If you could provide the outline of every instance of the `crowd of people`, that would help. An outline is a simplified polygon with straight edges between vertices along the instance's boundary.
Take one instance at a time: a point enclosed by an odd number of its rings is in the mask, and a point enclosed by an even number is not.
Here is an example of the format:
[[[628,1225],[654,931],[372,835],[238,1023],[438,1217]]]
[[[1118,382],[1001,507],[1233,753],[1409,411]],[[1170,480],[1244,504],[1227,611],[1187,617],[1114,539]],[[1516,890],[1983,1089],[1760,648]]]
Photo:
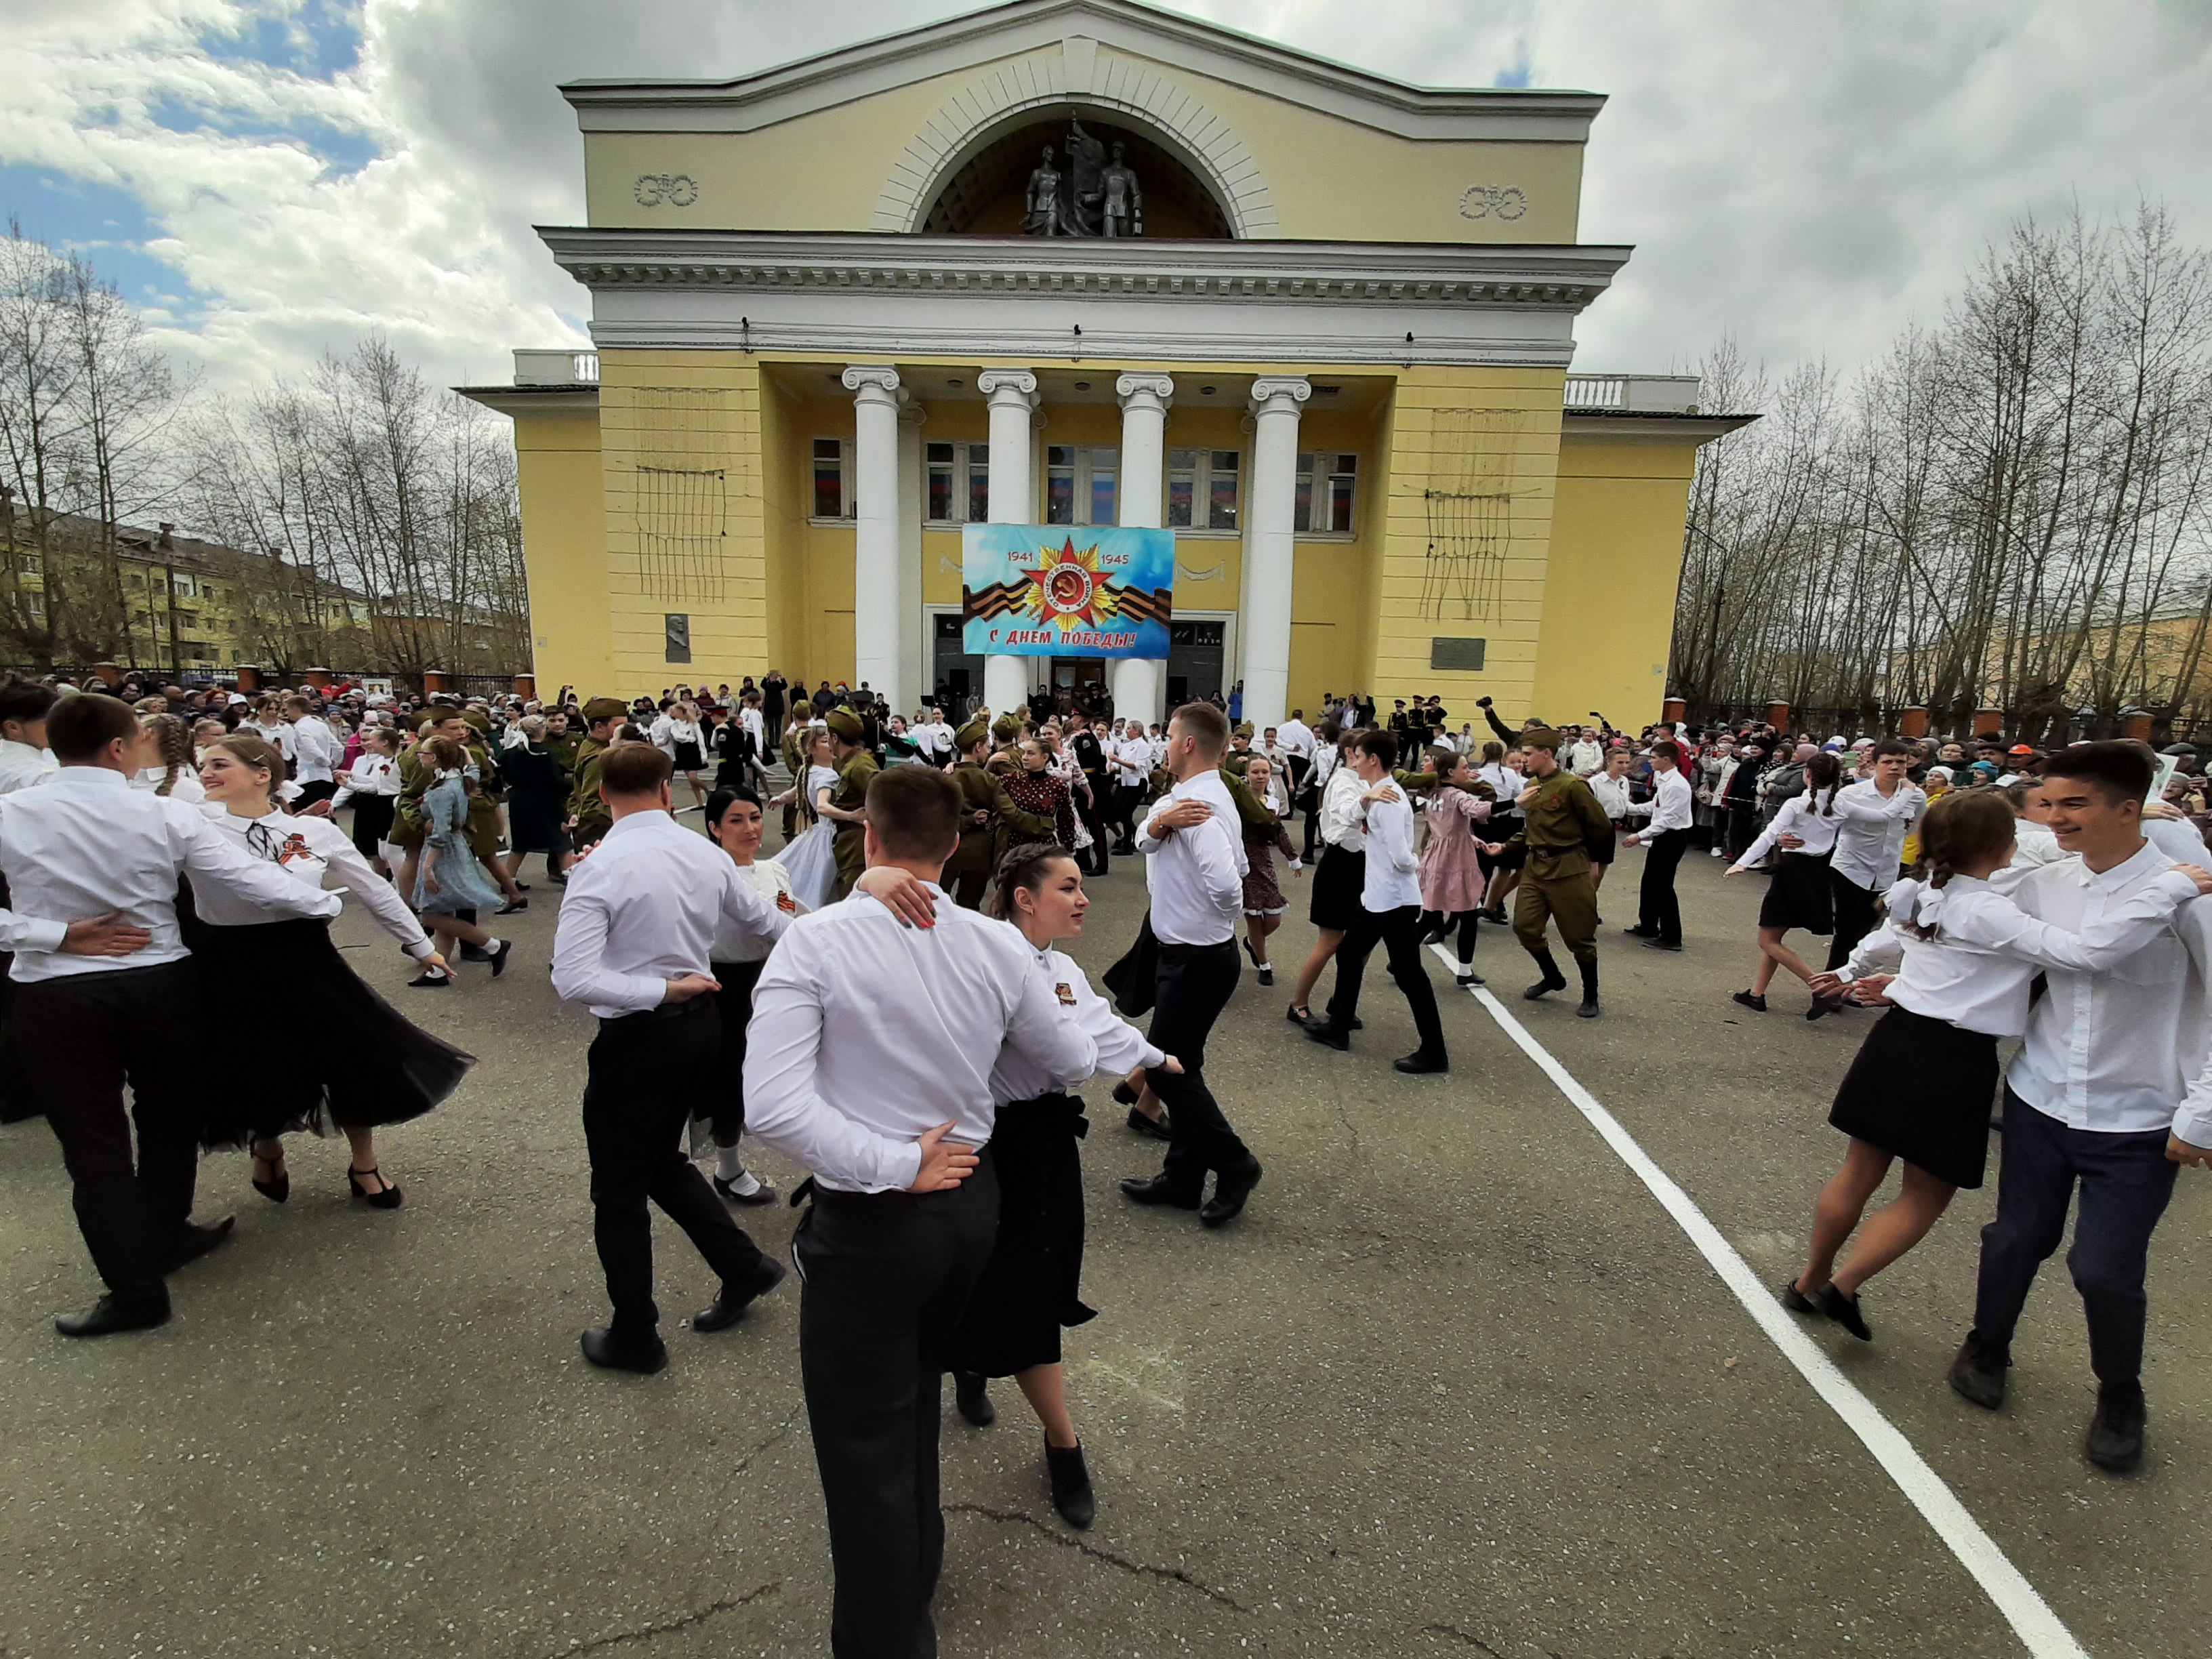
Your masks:
[[[779,1194],[743,1161],[746,1136],[800,1165],[801,1370],[831,1528],[838,1652],[925,1651],[944,1533],[935,1492],[941,1377],[969,1422],[992,1422],[991,1379],[1012,1377],[1040,1425],[1047,1490],[1071,1525],[1089,1526],[1097,1502],[1060,1368],[1062,1330],[1082,1321],[1084,1084],[1102,1073],[1161,1167],[1120,1183],[1129,1201],[1224,1228],[1246,1211],[1264,1170],[1207,1080],[1208,1041],[1247,972],[1273,987],[1273,940],[1298,890],[1315,933],[1284,1006],[1304,1038],[1351,1051],[1369,962],[1379,948],[1419,1039],[1397,1073],[1451,1069],[1430,957],[1474,990],[1480,930],[1508,926],[1537,970],[1527,1001],[1570,989],[1552,935],[1577,964],[1581,1018],[1599,1018],[1601,890],[1623,848],[1643,851],[1632,938],[1662,952],[1686,948],[1677,873],[1692,851],[1766,883],[1745,1009],[1763,1013],[1778,970],[1806,984],[1808,1018],[1881,1007],[1830,1113],[1848,1148],[1814,1206],[1806,1266],[1779,1291],[1788,1306],[1870,1340],[1863,1288],[1984,1177],[1991,1107],[2001,1093],[2004,1156],[1971,1329],[1949,1376],[1968,1401],[1998,1405],[2020,1308],[2081,1194],[2071,1269],[2087,1314],[2100,1395],[2087,1453],[2115,1470],[2141,1459],[2147,1252],[2180,1164],[2212,1161],[2203,782],[2192,753],[2111,741],[2053,749],[1611,724],[1450,720],[1439,698],[1334,698],[1255,731],[1236,689],[1153,722],[1117,718],[1090,687],[998,712],[938,703],[898,715],[866,686],[805,688],[773,672],[732,687],[669,686],[659,697],[414,698],[345,685],[268,694],[19,683],[0,689],[0,946],[13,953],[0,1014],[0,1115],[49,1119],[105,1296],[57,1327],[80,1338],[147,1328],[170,1317],[167,1279],[229,1233],[191,1218],[201,1152],[239,1148],[264,1199],[289,1199],[288,1135],[343,1136],[351,1194],[376,1210],[400,1206],[376,1133],[436,1109],[475,1064],[364,984],[329,940],[341,885],[417,963],[410,991],[501,978],[514,946],[492,928],[530,903],[527,860],[561,895],[551,983],[596,1018],[582,1100],[596,1243],[613,1314],[580,1340],[592,1364],[651,1374],[670,1363],[654,1297],[650,1207],[675,1223],[720,1279],[693,1331],[726,1330],[787,1275],[736,1219]],[[202,988],[274,979],[291,1000],[258,1038],[263,1086],[219,1097],[175,1058],[191,1048]],[[1145,915],[1097,990],[1071,956],[1097,883],[1143,857]],[[1865,1214],[1893,1164],[1904,1166],[1899,1196]],[[1790,936],[1828,939],[1817,969]],[[2025,1038],[2000,1079],[1999,1042]]]

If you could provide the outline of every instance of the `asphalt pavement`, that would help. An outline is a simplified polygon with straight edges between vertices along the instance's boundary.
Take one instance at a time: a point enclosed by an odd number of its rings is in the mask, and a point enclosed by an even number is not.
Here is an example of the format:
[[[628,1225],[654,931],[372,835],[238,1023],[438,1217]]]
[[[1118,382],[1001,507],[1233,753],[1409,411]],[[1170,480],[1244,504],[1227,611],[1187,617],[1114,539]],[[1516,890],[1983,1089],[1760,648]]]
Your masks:
[[[1485,1009],[1433,963],[1454,1065],[1447,1077],[1401,1078],[1387,1063],[1414,1045],[1406,1005],[1377,965],[1348,1055],[1312,1045],[1283,1020],[1288,983],[1311,938],[1297,885],[1272,990],[1246,976],[1208,1055],[1214,1089],[1267,1169],[1246,1216],[1224,1231],[1123,1201],[1115,1183],[1158,1163],[1096,1084],[1084,1156],[1091,1221],[1085,1293],[1101,1316],[1067,1335],[1069,1389],[1099,1496],[1097,1527],[1075,1534],[1049,1508],[1038,1432],[1010,1384],[988,1431],[945,1414],[947,1566],[936,1610],[945,1655],[1303,1654],[1420,1656],[2017,1655],[2028,1650],[1921,1512],[1757,1324],[1641,1182]],[[199,1215],[238,1213],[236,1238],[173,1281],[176,1317],[158,1332],[78,1345],[49,1322],[97,1294],[51,1133],[34,1121],[0,1134],[0,1655],[779,1655],[827,1652],[829,1561],[798,1376],[796,1279],[728,1332],[699,1336],[678,1322],[713,1297],[712,1276],[671,1227],[655,1229],[671,1369],[647,1379],[593,1371],[576,1334],[605,1319],[577,1104],[591,1021],[546,983],[558,894],[539,879],[503,980],[472,968],[451,993],[407,990],[408,964],[356,908],[337,927],[357,971],[412,1016],[482,1057],[455,1097],[381,1146],[408,1204],[383,1213],[348,1199],[344,1142],[294,1141],[290,1203],[261,1200],[237,1156],[203,1165]],[[2212,1321],[2203,1300],[2212,1181],[2187,1170],[2153,1250],[2149,1456],[2133,1478],[2102,1474],[2079,1453],[2094,1396],[2078,1303],[2057,1261],[2045,1268],[2016,1343],[2012,1403],[1994,1415],[1958,1401],[1942,1377],[1971,1312],[1977,1231],[1995,1199],[1991,1184],[1961,1196],[1927,1243],[1867,1290],[1872,1345],[1820,1325],[1812,1334],[2096,1659],[2201,1654],[2212,1616]],[[1605,899],[1604,1018],[1577,1020],[1571,997],[1522,1004],[1528,966],[1505,929],[1483,932],[1476,963],[1531,1035],[1613,1115],[1764,1279],[1777,1285],[1797,1266],[1812,1196],[1842,1152],[1826,1108],[1871,1017],[1808,1022],[1781,986],[1764,1016],[1728,1001],[1749,978],[1759,888],[1692,854],[1681,875],[1689,949],[1673,957],[1624,939],[1640,855],[1626,852]],[[252,1088],[258,1030],[285,1016],[282,984],[229,988],[179,1064]],[[1142,872],[1117,862],[1074,953],[1096,977],[1135,933]],[[786,1257],[794,1212],[781,1205],[738,1219]],[[797,1173],[770,1154],[757,1165],[787,1190]]]

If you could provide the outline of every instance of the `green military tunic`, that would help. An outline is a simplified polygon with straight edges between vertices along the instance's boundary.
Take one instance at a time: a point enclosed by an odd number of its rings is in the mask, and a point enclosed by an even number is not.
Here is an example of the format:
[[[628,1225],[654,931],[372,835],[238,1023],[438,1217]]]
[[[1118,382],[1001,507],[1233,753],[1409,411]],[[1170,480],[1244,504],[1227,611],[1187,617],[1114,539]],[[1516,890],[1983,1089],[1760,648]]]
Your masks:
[[[1516,896],[1514,928],[1517,940],[1534,956],[1545,953],[1547,921],[1556,921],[1564,942],[1578,962],[1595,962],[1596,897],[1588,848],[1592,842],[1611,834],[1611,825],[1586,782],[1562,768],[1539,781],[1524,809],[1525,826],[1507,845],[1525,845],[1528,856]]]
[[[860,747],[838,765],[836,787],[830,792],[830,805],[844,811],[859,811],[864,809],[868,786],[880,769],[870,751]],[[832,849],[837,871],[836,897],[848,897],[865,868],[865,824],[836,820]]]
[[[580,848],[597,842],[611,825],[611,815],[599,793],[604,767],[604,757],[610,745],[588,735],[578,744],[570,772],[574,782],[566,807],[567,816],[575,823],[571,840]]]
[[[1013,801],[1000,778],[982,765],[963,759],[951,774],[962,793],[963,813],[957,850],[944,867],[945,885],[954,888],[956,902],[963,908],[977,908],[994,871],[1014,840],[1051,841],[1056,833],[1053,820],[1025,811]],[[989,821],[979,825],[973,819],[978,811],[990,813]]]
[[[477,773],[477,787],[469,791],[469,811],[464,835],[471,850],[482,860],[495,856],[499,850],[498,805],[489,792],[497,787],[499,775],[487,747],[472,741],[465,745],[468,759]],[[395,803],[392,842],[409,852],[419,851],[428,836],[420,806],[423,795],[436,781],[419,744],[401,753],[398,764],[402,787]]]

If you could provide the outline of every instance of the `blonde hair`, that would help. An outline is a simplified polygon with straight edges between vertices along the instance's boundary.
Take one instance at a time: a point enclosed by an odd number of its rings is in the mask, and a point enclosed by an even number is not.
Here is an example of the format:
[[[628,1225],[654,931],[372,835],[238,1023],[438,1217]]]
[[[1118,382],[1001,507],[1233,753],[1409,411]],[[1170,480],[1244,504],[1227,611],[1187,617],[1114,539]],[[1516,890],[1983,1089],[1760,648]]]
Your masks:
[[[280,750],[259,736],[248,733],[234,733],[210,745],[211,750],[227,752],[249,769],[267,773],[266,793],[272,802],[288,775],[287,765]]]

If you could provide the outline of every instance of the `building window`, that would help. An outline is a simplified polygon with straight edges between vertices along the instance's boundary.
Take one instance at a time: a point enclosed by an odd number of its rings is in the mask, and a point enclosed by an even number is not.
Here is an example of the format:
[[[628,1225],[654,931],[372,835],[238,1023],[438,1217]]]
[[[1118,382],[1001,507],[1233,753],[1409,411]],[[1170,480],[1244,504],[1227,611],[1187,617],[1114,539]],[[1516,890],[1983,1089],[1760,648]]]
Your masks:
[[[832,438],[818,438],[812,441],[813,490],[812,516],[817,519],[840,520],[852,518],[855,510],[851,489],[851,441]]]
[[[196,597],[196,589],[193,578],[185,574],[176,574],[173,579],[175,596],[180,599],[191,599]]]
[[[1232,450],[1170,449],[1168,453],[1168,524],[1170,527],[1235,532],[1238,527],[1241,473],[1239,452]]]
[[[1058,525],[1113,526],[1117,522],[1116,487],[1118,450],[1112,447],[1050,445],[1047,447],[1045,523]]]
[[[988,447],[987,443],[930,442],[926,445],[925,517],[929,523],[986,522],[988,516]]]
[[[43,592],[25,592],[21,597],[26,613],[33,623],[43,625],[46,618],[46,606]]]
[[[17,568],[20,574],[30,575],[42,574],[42,556],[35,552],[27,552],[19,555]]]
[[[689,664],[691,660],[691,653],[689,614],[665,613],[665,661],[669,664]]]
[[[1321,452],[1298,454],[1295,526],[1297,532],[1316,534],[1349,533],[1354,529],[1354,501],[1357,456],[1351,453]]]

